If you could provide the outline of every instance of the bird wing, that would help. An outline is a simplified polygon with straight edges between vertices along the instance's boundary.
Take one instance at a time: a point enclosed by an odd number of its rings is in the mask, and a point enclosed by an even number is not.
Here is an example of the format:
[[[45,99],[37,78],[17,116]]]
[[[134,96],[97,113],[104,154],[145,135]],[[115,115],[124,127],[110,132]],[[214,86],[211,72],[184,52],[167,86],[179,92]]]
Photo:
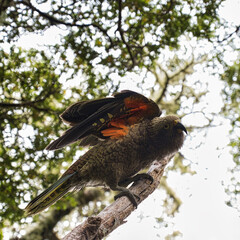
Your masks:
[[[45,149],[51,150],[58,149],[82,139],[84,145],[88,144],[93,145],[97,143],[96,138],[104,139],[109,138],[116,139],[127,134],[129,126],[133,125],[145,119],[151,119],[161,115],[161,111],[155,102],[138,93],[129,90],[125,90],[115,94],[112,97],[95,100],[89,100],[76,103],[65,110],[61,115],[62,120],[72,126],[72,127],[65,132],[62,136],[48,145]]]

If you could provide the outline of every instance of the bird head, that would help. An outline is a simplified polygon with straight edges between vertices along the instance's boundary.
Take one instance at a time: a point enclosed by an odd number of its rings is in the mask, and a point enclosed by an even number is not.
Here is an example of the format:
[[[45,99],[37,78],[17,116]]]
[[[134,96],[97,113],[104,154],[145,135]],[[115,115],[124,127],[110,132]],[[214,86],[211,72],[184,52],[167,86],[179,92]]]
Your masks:
[[[176,151],[182,147],[185,138],[185,134],[187,134],[187,131],[183,124],[181,123],[179,118],[177,116],[169,115],[169,116],[157,118],[153,119],[153,123],[154,133],[156,141],[156,145],[159,144],[169,150],[169,152],[173,152]]]

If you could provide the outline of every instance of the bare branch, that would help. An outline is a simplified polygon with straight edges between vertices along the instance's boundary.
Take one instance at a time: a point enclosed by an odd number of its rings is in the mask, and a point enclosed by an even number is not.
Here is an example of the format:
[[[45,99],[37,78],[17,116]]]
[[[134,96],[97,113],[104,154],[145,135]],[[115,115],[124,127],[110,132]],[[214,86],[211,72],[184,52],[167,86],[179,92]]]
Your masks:
[[[0,102],[0,107],[5,108],[13,107],[16,108],[27,106],[32,106],[37,103],[42,102],[46,99],[44,98],[45,99],[41,99],[32,101],[21,101],[18,103],[10,103]]]
[[[8,7],[13,6],[14,5],[13,0],[1,0],[0,3],[0,15],[4,13]]]
[[[185,66],[181,68],[177,71],[171,75],[158,63],[154,63],[156,64],[153,66],[157,66],[159,69],[164,75],[165,80],[163,81],[160,79],[160,75],[157,72],[155,68],[151,69],[150,68],[148,69],[155,77],[157,82],[161,85],[164,85],[162,86],[162,90],[159,96],[156,100],[156,104],[160,104],[164,96],[166,95],[167,89],[171,81],[176,77],[183,73],[186,74],[188,73],[188,69],[194,65],[198,63],[198,61],[195,61],[194,57],[193,55],[191,61],[186,64],[185,65]],[[181,96],[183,89],[183,85],[182,87],[181,94],[175,98],[177,99]],[[183,83],[185,80],[185,76],[183,79]],[[161,83],[163,82],[163,84]]]
[[[232,37],[233,34],[234,36],[235,32],[237,34],[238,33],[240,29],[240,24],[238,27],[237,25],[235,30],[236,31],[234,31],[221,40],[219,39],[218,38],[217,43],[221,43],[227,40]]]
[[[198,62],[194,62],[194,56],[192,56],[192,58],[190,62],[185,65],[186,66],[182,68],[171,76],[171,78],[173,78],[181,74],[182,73],[187,73],[187,70],[192,66],[196,64]]]
[[[17,103],[4,102],[0,102],[0,107],[3,108],[9,109],[10,108],[16,108],[29,107],[35,109],[39,111],[51,113],[59,115],[57,114],[60,114],[50,108],[45,108],[37,106],[38,103],[40,102],[44,102],[47,97],[47,96],[42,99],[40,99],[32,101],[25,101],[19,100],[19,102]]]
[[[179,101],[182,96],[184,92],[185,84],[184,84],[186,80],[186,79],[185,75],[182,80],[181,89],[177,95],[176,96],[174,100],[174,102],[175,102]]]
[[[180,199],[171,187],[167,184],[166,177],[163,177],[161,180],[161,185],[165,190],[171,199],[173,199],[174,203],[174,207],[170,210],[168,214],[170,215],[174,215],[175,212],[177,212],[182,203],[181,199]],[[166,200],[167,201],[168,197]]]
[[[71,27],[76,27],[80,28],[89,27],[91,26],[98,29],[100,31],[107,37],[110,43],[110,46],[113,46],[113,42],[110,36],[108,35],[107,30],[103,29],[100,25],[94,23],[86,24],[81,24],[65,22],[65,21],[58,19],[53,16],[52,16],[47,13],[41,11],[32,5],[30,1],[26,1],[27,0],[23,1],[19,1],[16,3],[21,4],[22,4],[30,8],[31,10],[36,12],[41,16],[46,19],[53,25],[55,24],[56,25],[60,24]]]
[[[158,105],[161,101],[163,97],[164,97],[168,87],[169,83],[172,78],[173,77],[169,77],[168,73],[162,68],[160,64],[158,64],[159,69],[164,73],[166,81],[165,79],[165,81],[164,86],[160,95],[158,99],[156,101]]]
[[[122,0],[118,0],[118,28],[117,30],[119,31],[122,41],[126,46],[132,62],[132,64],[131,68],[133,68],[135,65],[136,64],[135,59],[132,53],[131,47],[130,46],[125,39],[124,35],[124,31],[122,29]]]
[[[62,240],[80,240],[101,239],[106,236],[115,229],[127,221],[124,220],[136,209],[134,207],[127,197],[121,197],[94,217],[90,217],[84,222],[76,227],[68,234]],[[149,180],[144,179],[136,182],[130,188],[131,192],[139,196],[138,204],[148,197],[158,186],[161,178],[163,174],[165,167],[170,160],[172,156],[163,160],[159,161],[155,161],[150,168],[148,172],[154,179],[152,185]]]

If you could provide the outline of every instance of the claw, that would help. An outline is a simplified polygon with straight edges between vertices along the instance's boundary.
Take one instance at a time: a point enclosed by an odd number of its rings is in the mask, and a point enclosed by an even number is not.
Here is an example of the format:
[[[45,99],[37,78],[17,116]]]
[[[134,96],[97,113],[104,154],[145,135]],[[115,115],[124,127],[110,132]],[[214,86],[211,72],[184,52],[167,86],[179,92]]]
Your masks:
[[[146,173],[141,173],[139,174],[138,174],[132,177],[126,179],[120,182],[119,183],[120,186],[127,186],[131,183],[134,182],[134,183],[138,181],[139,180],[143,179],[147,179],[151,181],[151,185],[152,184],[154,180],[152,176]]]
[[[138,181],[139,180],[143,179],[147,179],[152,182],[150,183],[152,184],[154,180],[152,176],[146,173],[141,173],[126,179],[118,183],[118,186],[111,186],[110,188],[115,191],[119,191],[121,192],[116,195],[115,194],[114,200],[115,200],[123,196],[126,196],[134,206],[135,207],[137,208],[138,205],[137,201],[141,200],[140,199],[140,197],[138,195],[134,194],[128,189],[122,186],[128,186],[130,183],[134,182],[134,183]]]
[[[116,200],[121,197],[124,196],[128,197],[128,198],[130,201],[134,206],[135,207],[137,208],[138,204],[135,198],[138,198],[136,199],[140,200],[140,197],[135,194],[133,194],[127,189],[124,191],[123,191],[118,194],[114,196],[114,200]]]
[[[152,176],[147,173],[141,173],[139,174],[138,174],[133,177],[133,181],[135,182],[139,180],[144,179],[150,180],[151,184],[152,184],[154,180]]]

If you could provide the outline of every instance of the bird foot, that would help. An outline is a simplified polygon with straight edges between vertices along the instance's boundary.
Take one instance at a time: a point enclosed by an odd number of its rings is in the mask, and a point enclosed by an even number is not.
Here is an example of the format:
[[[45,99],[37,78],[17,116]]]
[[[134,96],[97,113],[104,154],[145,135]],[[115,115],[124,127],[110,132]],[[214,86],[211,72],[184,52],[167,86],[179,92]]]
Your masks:
[[[114,196],[114,200],[115,200],[123,196],[126,196],[134,206],[135,207],[137,208],[138,204],[136,200],[137,197],[138,201],[140,200],[140,197],[135,194],[131,193],[128,189],[126,189],[122,191],[118,194]]]
[[[143,179],[147,179],[151,181],[151,185],[152,184],[154,180],[152,176],[146,173],[141,173],[139,174],[138,174],[132,177],[126,179],[120,182],[119,183],[120,186],[127,186],[131,183],[134,182],[134,183],[138,181],[139,180]]]

